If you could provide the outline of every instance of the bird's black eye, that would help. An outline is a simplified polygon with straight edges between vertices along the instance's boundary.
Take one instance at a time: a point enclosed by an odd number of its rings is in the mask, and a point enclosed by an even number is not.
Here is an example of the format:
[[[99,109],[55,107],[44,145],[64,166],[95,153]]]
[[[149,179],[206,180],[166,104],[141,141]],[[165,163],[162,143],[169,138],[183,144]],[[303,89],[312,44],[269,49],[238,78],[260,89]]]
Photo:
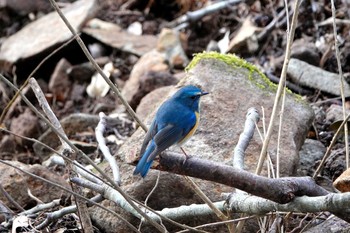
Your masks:
[[[196,96],[192,96],[190,97],[192,100],[196,99]]]

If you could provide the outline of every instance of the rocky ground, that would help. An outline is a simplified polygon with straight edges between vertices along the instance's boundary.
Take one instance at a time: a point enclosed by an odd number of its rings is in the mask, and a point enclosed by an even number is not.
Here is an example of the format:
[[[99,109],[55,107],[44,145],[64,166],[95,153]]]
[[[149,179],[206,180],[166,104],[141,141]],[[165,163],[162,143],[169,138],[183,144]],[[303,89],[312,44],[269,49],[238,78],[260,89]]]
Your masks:
[[[154,107],[173,91],[176,84],[197,84],[212,93],[203,99],[201,124],[195,136],[185,146],[186,151],[204,158],[231,165],[233,149],[242,131],[247,110],[254,106],[262,117],[258,126],[262,130],[264,121],[268,125],[275,96],[276,88],[270,81],[277,83],[280,76],[285,54],[288,21],[283,1],[255,1],[237,2],[199,17],[188,12],[199,12],[215,1],[202,0],[194,1],[83,0],[77,1],[57,1],[73,27],[79,34],[95,60],[118,88],[142,121],[149,123]],[[152,188],[157,177],[157,172],[152,170],[145,180],[132,178],[133,166],[129,165],[137,157],[143,134],[115,94],[101,78],[86,57],[68,29],[47,1],[0,0],[0,73],[19,87],[29,77],[35,77],[69,139],[93,160],[101,161],[101,153],[97,147],[94,130],[99,120],[98,113],[112,114],[116,119],[114,126],[105,133],[109,148],[120,164],[123,190],[142,202]],[[287,93],[281,140],[281,176],[296,176],[313,175],[343,117],[340,94],[340,84],[334,46],[331,5],[328,1],[303,1],[300,6],[291,57],[287,73],[287,86],[291,91]],[[58,150],[60,143],[54,133],[49,130],[47,125],[30,110],[20,96],[11,104],[15,91],[0,80],[0,95],[1,125],[13,133],[0,132],[0,159],[10,161],[15,166],[69,187],[67,169],[56,163],[50,152],[39,143],[15,136],[14,134],[37,139]],[[29,209],[39,203],[33,196],[46,203],[62,197],[62,192],[23,174],[0,162],[0,175],[1,185],[23,209]],[[184,182],[182,177],[167,173],[162,173],[158,190],[149,200],[149,206],[158,210],[169,207],[202,202]],[[336,0],[336,20],[342,70],[345,80],[349,80],[350,69],[349,42],[349,2]],[[319,177],[329,186],[346,169],[344,139],[341,135],[335,144]],[[298,232],[307,222],[311,223],[309,232],[316,232],[349,228],[348,224],[340,220],[329,222],[315,215],[295,215],[286,225],[288,231]],[[94,207],[92,219],[97,232],[129,232],[128,228],[99,209]],[[246,153],[246,169],[254,172],[262,143],[256,132]],[[198,180],[199,185],[213,201],[222,200],[221,193],[233,191],[228,187]],[[62,228],[78,228],[78,224],[72,216],[61,219],[46,229],[52,231]],[[203,51],[215,51],[225,53],[233,53],[254,65],[247,64],[235,57],[230,57],[234,63],[234,69],[217,53],[202,53]],[[21,212],[20,208],[13,205],[4,195],[0,195],[1,207],[7,207],[16,213]],[[276,159],[277,134],[278,127],[276,127],[269,152],[273,163]],[[214,216],[203,219],[182,220],[186,224],[195,225],[216,221]],[[36,107],[41,108],[28,85],[22,91]],[[184,71],[196,53],[200,53],[196,58],[201,61],[195,64],[186,75]],[[344,90],[347,110],[349,107],[350,85],[345,81]],[[246,232],[258,231],[255,219],[246,226]],[[207,231],[224,231],[228,228],[213,227]],[[294,1],[290,1],[288,13],[293,14]],[[137,227],[138,221],[127,215],[129,221]],[[105,202],[106,206],[115,209],[115,203]],[[142,231],[153,232],[146,226]],[[1,221],[5,222],[7,215],[3,215]],[[36,216],[35,221],[40,221],[42,217]],[[170,231],[179,230],[168,226]]]

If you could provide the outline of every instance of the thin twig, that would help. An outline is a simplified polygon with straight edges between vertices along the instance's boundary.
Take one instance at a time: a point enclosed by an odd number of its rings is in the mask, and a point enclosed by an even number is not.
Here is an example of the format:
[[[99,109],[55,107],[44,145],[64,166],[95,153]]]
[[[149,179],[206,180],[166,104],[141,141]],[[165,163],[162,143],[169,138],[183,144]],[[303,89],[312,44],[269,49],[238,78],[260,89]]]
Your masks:
[[[71,147],[64,141],[69,139],[68,138],[63,129],[61,124],[48,103],[44,94],[36,80],[34,78],[30,78],[29,83],[42,109],[52,124],[54,128],[55,128],[65,137],[63,141],[63,139],[59,138],[61,142],[63,149],[63,153],[72,158],[72,160],[76,160],[76,154]],[[93,229],[90,216],[85,202],[80,199],[73,199],[76,203],[80,221],[84,232],[88,233],[92,233]],[[67,167],[71,179],[78,175],[74,172],[73,173],[73,169],[74,163],[67,163],[66,167]],[[71,183],[72,190],[79,194],[83,194],[81,188]]]
[[[108,125],[106,117],[108,117],[102,112],[99,113],[100,120],[98,124],[95,129],[96,140],[97,140],[99,147],[104,157],[108,163],[112,170],[113,177],[115,182],[120,185],[121,181],[119,167],[115,158],[111,154],[109,148],[107,147],[105,138],[103,137],[103,133]]]
[[[44,202],[37,197],[32,194],[29,188],[27,188],[27,192],[28,196],[34,200],[39,204],[43,204]]]
[[[158,171],[156,182],[154,186],[147,196],[144,202],[144,205],[147,206],[148,206],[147,204],[149,199],[154,192],[158,186],[160,178],[160,171]],[[140,221],[140,223],[138,228],[140,231],[143,221]]]
[[[280,113],[279,116],[280,116],[279,119],[278,133],[277,144],[276,163],[276,170],[275,177],[278,178],[280,177],[280,147],[282,131],[283,122],[284,110],[285,106],[286,90],[286,86],[284,86],[283,90],[283,94]]]
[[[342,214],[342,217],[347,218],[347,221],[349,221],[349,215],[350,209],[345,207],[347,202],[350,200],[350,193],[330,193],[324,196],[311,197],[307,196],[296,197],[292,202],[285,204],[279,204],[275,202],[258,197],[240,193],[233,193],[227,201],[227,208],[234,212],[247,213],[251,214],[262,215],[272,211],[295,212],[301,212],[305,213],[327,211],[337,214]]]
[[[36,97],[43,111],[47,117],[56,129],[67,139],[68,139],[67,135],[65,133],[61,124],[49,105],[45,96],[38,83],[37,83],[36,79],[30,77],[29,82],[30,86]],[[63,139],[59,138],[63,148],[68,150],[72,153],[72,149]]]
[[[286,0],[284,0],[284,4],[286,12],[287,18],[287,32],[290,32],[290,27],[289,16],[289,12],[288,1]]]
[[[41,230],[46,227],[48,227],[51,223],[56,221],[66,215],[76,213],[77,211],[77,207],[76,205],[72,205],[72,206],[65,207],[55,211],[47,213],[45,213],[46,217],[46,219],[41,223],[37,226],[36,225],[36,230]],[[98,195],[91,198],[89,199],[92,201],[98,203],[105,199],[99,195]],[[88,206],[93,206],[89,203],[87,203]],[[83,229],[85,233],[86,231],[87,230]]]
[[[22,211],[24,211],[24,209],[19,203],[14,200],[11,196],[3,187],[1,183],[0,184],[0,193],[2,193],[3,197],[4,195],[6,199],[19,210]]]
[[[260,155],[258,165],[256,170],[257,174],[260,174],[262,170],[263,164],[265,160],[270,139],[271,139],[272,134],[275,120],[278,114],[278,108],[282,94],[285,85],[287,70],[291,53],[291,46],[293,41],[296,25],[297,27],[297,16],[298,16],[300,0],[296,0],[295,3],[294,8],[294,12],[291,25],[291,29],[288,37],[285,58],[281,74],[281,76],[280,80],[276,94],[269,124],[265,139],[263,143],[262,149]]]
[[[233,167],[236,168],[244,170],[244,162],[245,152],[248,146],[250,141],[254,135],[254,132],[256,128],[257,124],[260,119],[260,117],[258,111],[253,107],[249,108],[246,115],[246,119],[243,132],[241,133],[237,144],[234,149],[233,162]],[[242,232],[243,228],[245,224],[245,220],[242,220],[237,224],[236,231],[238,233]],[[243,218],[247,216],[246,214],[241,214],[240,218]],[[238,190],[236,191],[238,192],[242,192],[244,191]]]
[[[217,216],[220,220],[224,221],[228,220],[228,218],[220,209],[216,207],[212,201],[208,198],[198,186],[190,177],[186,176],[184,176],[184,178],[195,192],[210,208]],[[231,223],[227,225],[229,232],[234,232],[234,225]]]
[[[253,218],[257,218],[257,216],[253,215],[254,216],[249,216],[241,218],[233,219],[228,220],[224,221],[217,222],[211,223],[200,225],[195,227],[196,229],[198,228],[202,228],[207,227],[220,225],[230,223],[234,223],[239,222],[244,220],[248,220]],[[182,231],[176,232],[178,233],[182,233],[190,231],[188,230],[184,230]]]
[[[51,209],[55,207],[60,205],[60,203],[61,199],[56,199],[48,203],[40,204],[39,204],[32,208],[28,210],[22,210],[24,211],[19,214],[21,215],[30,215],[35,214],[44,210]]]
[[[346,117],[346,106],[344,90],[344,79],[341,65],[339,47],[339,43],[337,37],[337,30],[335,18],[336,16],[334,1],[335,0],[331,0],[332,15],[333,23],[333,30],[335,46],[336,56],[340,81],[340,89],[342,102],[343,114],[344,121]],[[349,142],[348,135],[348,126],[346,123],[344,126],[344,132],[346,161],[346,167],[349,168],[349,149],[348,140]]]
[[[148,206],[147,204],[149,199],[154,192],[158,186],[160,178],[160,171],[158,171],[156,182],[154,186],[150,192],[147,196],[145,200],[145,205]]]

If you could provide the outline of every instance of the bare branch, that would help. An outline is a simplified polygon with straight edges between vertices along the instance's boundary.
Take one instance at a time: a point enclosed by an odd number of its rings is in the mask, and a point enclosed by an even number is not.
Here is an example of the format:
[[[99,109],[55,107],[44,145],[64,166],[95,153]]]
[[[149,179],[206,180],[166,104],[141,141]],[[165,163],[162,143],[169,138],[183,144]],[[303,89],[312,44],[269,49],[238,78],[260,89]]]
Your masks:
[[[225,1],[221,1],[208,6],[203,8],[196,11],[190,11],[169,23],[168,27],[176,27],[177,30],[182,29],[188,26],[190,22],[194,22],[209,14],[210,14],[214,13],[231,5],[232,4],[236,4],[242,2],[242,0],[227,0]]]
[[[68,138],[65,133],[59,121],[56,116],[53,112],[45,97],[45,96],[40,87],[34,78],[30,78],[29,83],[32,89],[35,94],[38,101],[44,112],[50,121],[53,125],[52,127],[56,129],[64,138],[59,138],[61,142],[63,149],[63,153],[67,155],[67,157],[71,157],[73,161],[76,160],[76,152],[70,146],[67,142]],[[91,221],[86,204],[80,199],[75,199],[79,215],[79,219],[81,222],[84,232],[91,233],[93,232],[92,222]],[[73,172],[74,163],[68,163],[66,167],[67,167],[71,178],[75,177],[77,174]],[[77,193],[82,194],[81,188],[75,185],[72,185],[72,189]]]
[[[301,197],[296,197],[292,202],[285,204],[279,204],[275,202],[258,197],[245,194],[241,193],[235,193],[230,195],[228,199],[228,209],[234,212],[239,212],[244,213],[261,215],[265,214],[269,212],[279,211],[288,212],[305,212],[312,213],[317,212],[328,211],[334,213],[338,213],[343,212],[341,214],[344,220],[349,221],[350,219],[349,215],[350,213],[350,208],[343,208],[350,200],[350,193],[337,194],[333,193],[324,196],[314,197],[303,196]]]
[[[240,189],[251,194],[271,200],[282,204],[290,202],[297,196],[307,195],[310,196],[322,196],[328,194],[328,191],[317,185],[311,177],[288,177],[276,179],[272,179],[257,175],[251,173],[240,169],[236,169],[230,166],[198,158],[201,156],[193,156],[185,161],[183,156],[180,154],[172,152],[166,152],[168,153],[163,153],[156,168],[157,169],[183,175],[194,177],[219,183]]]
[[[233,159],[233,167],[239,169],[244,169],[244,164],[245,150],[247,149],[248,145],[254,134],[255,128],[256,123],[259,121],[259,116],[258,111],[254,108],[249,108],[247,113],[246,115],[246,119],[245,123],[244,130],[240,135],[239,140],[234,150]]]
[[[107,117],[102,111],[101,113],[99,113],[100,120],[95,130],[96,139],[98,143],[100,149],[104,157],[108,162],[108,163],[112,170],[113,177],[115,182],[120,185],[121,181],[119,169],[119,167],[115,158],[111,154],[109,149],[106,144],[106,141],[103,136],[103,132],[105,131],[107,126],[108,126]]]

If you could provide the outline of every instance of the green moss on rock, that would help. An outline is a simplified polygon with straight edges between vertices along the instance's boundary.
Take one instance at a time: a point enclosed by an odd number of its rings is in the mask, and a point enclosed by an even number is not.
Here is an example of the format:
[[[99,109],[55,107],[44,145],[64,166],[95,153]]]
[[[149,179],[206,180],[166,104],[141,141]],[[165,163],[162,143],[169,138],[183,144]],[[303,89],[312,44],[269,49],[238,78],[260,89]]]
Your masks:
[[[271,82],[256,66],[237,56],[233,54],[222,54],[215,52],[204,52],[202,53],[197,53],[194,57],[190,63],[185,69],[186,73],[187,72],[197,65],[198,62],[202,59],[215,59],[220,60],[231,66],[238,68],[244,68],[248,70],[249,72],[248,79],[250,80],[261,89],[265,89],[268,87],[273,91],[277,91],[277,85]],[[253,78],[254,73],[258,74],[261,78],[264,83],[264,84]]]

